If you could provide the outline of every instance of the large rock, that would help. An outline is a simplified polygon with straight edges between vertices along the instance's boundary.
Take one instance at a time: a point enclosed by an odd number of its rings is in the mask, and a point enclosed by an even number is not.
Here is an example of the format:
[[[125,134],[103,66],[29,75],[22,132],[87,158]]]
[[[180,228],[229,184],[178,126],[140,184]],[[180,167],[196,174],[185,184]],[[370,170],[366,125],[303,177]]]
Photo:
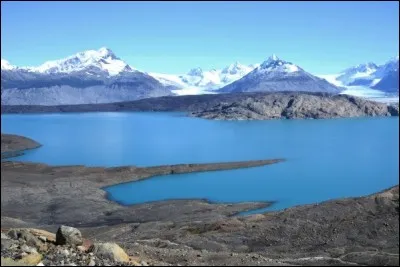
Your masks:
[[[56,234],[56,244],[59,245],[67,245],[78,246],[83,244],[83,241],[81,233],[78,229],[71,227],[62,225],[58,230]]]
[[[56,235],[47,231],[39,229],[30,228],[29,230],[30,232],[31,233],[36,236],[44,242],[43,240],[46,240],[48,242],[56,242]]]
[[[114,243],[94,243],[90,250],[98,257],[103,258],[104,258],[119,262],[127,262],[129,261],[129,257],[126,253],[121,247]]]
[[[43,244],[40,240],[26,229],[12,229],[8,232],[8,236],[13,239],[15,240],[20,239],[25,240],[27,245],[30,246],[37,247],[41,247]]]

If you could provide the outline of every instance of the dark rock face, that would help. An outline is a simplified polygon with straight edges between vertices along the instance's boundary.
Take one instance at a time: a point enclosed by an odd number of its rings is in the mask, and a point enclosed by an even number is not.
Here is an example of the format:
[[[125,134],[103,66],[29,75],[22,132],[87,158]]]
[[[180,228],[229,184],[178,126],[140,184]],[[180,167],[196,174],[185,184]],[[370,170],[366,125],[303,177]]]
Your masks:
[[[78,246],[83,244],[82,236],[80,231],[78,229],[71,227],[62,225],[58,230],[56,234],[56,243],[59,245],[66,245]]]
[[[398,116],[398,106],[388,106],[387,104],[369,101],[356,97],[344,95],[331,95],[299,93],[276,93],[258,97],[250,97],[229,103],[219,104],[211,108],[205,110],[191,113],[192,116],[210,119],[229,120],[261,120],[282,118],[291,119],[305,119],[309,118],[313,119],[370,116]]]

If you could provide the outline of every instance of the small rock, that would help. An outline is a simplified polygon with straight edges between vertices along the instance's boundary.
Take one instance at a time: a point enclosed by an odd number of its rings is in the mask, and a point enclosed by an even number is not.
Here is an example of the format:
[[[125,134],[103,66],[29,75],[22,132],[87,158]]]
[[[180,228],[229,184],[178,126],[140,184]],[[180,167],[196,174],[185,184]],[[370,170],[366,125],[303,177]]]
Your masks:
[[[96,262],[95,264],[95,261],[92,259],[91,258],[88,264],[88,266],[95,266]]]
[[[26,241],[26,244],[29,246],[38,247],[42,245],[42,243],[38,238],[28,231],[28,230],[23,229],[17,233],[18,237],[19,238]]]
[[[21,259],[27,256],[29,254],[25,252],[23,252],[19,254],[19,256],[18,254],[16,258],[19,259]]]
[[[61,251],[61,255],[62,255],[66,257],[68,257],[70,254],[70,252],[66,249],[62,250]]]
[[[17,240],[18,238],[18,231],[16,229],[12,229],[6,234],[12,239]]]
[[[142,261],[139,263],[143,266],[148,266],[147,262],[143,261]]]
[[[28,253],[28,254],[37,253],[37,252],[36,248],[30,247],[26,245],[22,245],[21,248],[22,251]]]
[[[64,266],[64,260],[61,260],[60,263],[60,265]]]
[[[48,241],[46,240],[48,239],[44,236],[39,236],[38,239],[44,242]]]
[[[41,262],[36,265],[37,266],[46,266],[42,263],[44,262]]]
[[[18,243],[17,241],[9,239],[1,239],[1,248],[2,252],[4,250],[12,249],[11,248],[16,246]]]
[[[10,237],[4,233],[2,231],[1,235],[1,239],[10,239]]]
[[[41,252],[47,252],[48,248],[47,244],[41,244],[38,246],[38,250]]]
[[[56,234],[56,244],[59,245],[66,245],[78,246],[83,244],[82,236],[80,231],[79,230],[75,228],[62,225],[58,230]]]
[[[95,243],[91,248],[91,250],[97,257],[102,258],[110,259],[111,260],[121,262],[127,262],[129,261],[129,257],[121,247],[114,243]]]
[[[87,249],[83,246],[78,246],[76,247],[78,251],[83,252],[87,251],[85,250]]]

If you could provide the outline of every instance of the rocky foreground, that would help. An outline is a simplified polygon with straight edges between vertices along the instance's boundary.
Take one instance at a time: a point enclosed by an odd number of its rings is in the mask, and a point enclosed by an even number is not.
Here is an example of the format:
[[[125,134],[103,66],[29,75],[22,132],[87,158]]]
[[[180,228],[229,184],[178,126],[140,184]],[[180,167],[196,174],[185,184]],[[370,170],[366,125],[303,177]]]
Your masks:
[[[399,106],[375,102],[352,96],[342,95],[328,95],[297,93],[276,93],[267,95],[255,97],[250,97],[231,102],[218,104],[211,108],[192,113],[191,116],[209,119],[224,120],[257,120],[278,119],[282,118],[289,119],[305,119],[309,118],[314,119],[357,117],[394,116],[399,116]]]
[[[281,211],[247,216],[236,216],[243,211],[264,207],[272,203],[210,203],[204,200],[172,200],[124,206],[108,200],[106,193],[100,188],[117,183],[143,179],[159,174],[171,174],[203,170],[227,168],[233,166],[220,164],[188,164],[142,168],[131,167],[111,168],[101,168],[78,166],[49,166],[44,164],[13,162],[1,162],[1,217],[2,239],[2,265],[75,265],[126,265],[244,265],[248,266],[295,265],[388,265],[399,266],[399,186],[368,196],[327,201],[322,203],[295,207]],[[275,163],[279,161],[257,161],[254,166]],[[76,229],[67,228],[61,229],[60,224],[79,228],[80,235]],[[245,167],[248,162],[233,164],[237,167]],[[70,240],[79,240],[83,234],[82,243]],[[118,253],[123,258],[115,258]]]
[[[2,229],[1,236],[1,266],[149,266],[144,260],[139,262],[137,257],[127,255],[125,251],[117,244],[108,242],[108,243],[94,242],[82,238],[81,232],[75,228],[62,225],[58,230],[56,234],[43,230],[31,228],[20,228],[5,230]]]

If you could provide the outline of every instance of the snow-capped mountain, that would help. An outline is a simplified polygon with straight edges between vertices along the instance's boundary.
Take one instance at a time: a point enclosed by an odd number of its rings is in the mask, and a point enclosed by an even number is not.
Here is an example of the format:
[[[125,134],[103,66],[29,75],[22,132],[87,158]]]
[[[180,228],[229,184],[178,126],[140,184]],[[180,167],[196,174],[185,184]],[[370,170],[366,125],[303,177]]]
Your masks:
[[[267,91],[299,91],[322,92],[332,92],[337,93],[341,91],[342,89],[332,84],[305,71],[295,64],[279,59],[276,55],[272,55],[259,66],[240,79],[220,89],[221,92],[244,92]]]
[[[164,84],[179,87],[173,92],[180,95],[187,94],[213,93],[213,91],[233,82],[241,78],[259,65],[257,64],[249,65],[249,66],[241,64],[238,61],[220,70],[213,69],[208,71],[205,71],[200,68],[193,68],[186,74],[180,75],[176,75],[153,73],[148,74],[152,76]]]
[[[360,64],[358,65],[347,69],[342,72],[336,79],[345,85],[363,85],[370,86],[371,84],[375,84],[379,82],[378,78],[373,75],[379,68],[375,63],[369,62],[370,63]]]
[[[59,73],[71,73],[86,70],[90,72],[97,71],[102,71],[108,73],[108,75],[113,76],[117,75],[122,72],[131,72],[135,70],[126,63],[117,57],[110,49],[104,47],[97,50],[90,50],[78,53],[72,56],[68,57],[64,59],[52,61],[48,61],[41,65],[37,67],[31,67],[26,69],[35,72],[50,74]]]
[[[61,60],[49,61],[37,67],[28,67],[18,68],[11,65],[7,61],[2,59],[1,74],[2,104],[7,105],[46,105],[100,103],[118,102],[141,99],[142,98],[172,95],[171,89],[176,89],[172,86],[165,86],[152,77],[142,72],[136,70],[120,59],[109,49],[104,48],[97,50],[90,50],[76,54]]]
[[[372,88],[380,90],[386,92],[390,93],[395,92],[399,93],[399,56],[396,57],[390,60],[376,71],[375,76],[380,77],[380,81],[372,86]]]
[[[1,70],[13,70],[17,68],[17,67],[14,66],[10,64],[7,60],[1,59]]]
[[[173,95],[260,91],[301,91],[346,93],[342,91],[346,86],[348,92],[356,90],[358,95],[367,84],[371,92],[398,92],[399,58],[397,57],[380,66],[373,63],[362,64],[348,69],[337,75],[321,75],[317,77],[307,72],[296,64],[280,59],[275,54],[260,64],[246,65],[236,62],[220,69],[204,70],[200,68],[194,68],[185,74],[178,75],[154,73],[147,73],[137,70],[116,56],[112,50],[103,47],[98,50],[89,50],[58,60],[48,61],[39,66],[33,67],[18,67],[11,64],[6,59],[1,59],[1,82],[2,104],[11,105],[25,105],[29,104],[44,105],[100,103],[129,101],[143,98]]]
[[[383,79],[387,81],[394,78],[389,78],[396,76],[392,73],[398,71],[399,65],[399,58],[398,56],[379,66],[375,63],[371,63],[361,64],[347,69],[342,72],[335,77],[335,80],[339,82],[345,86],[364,86],[372,88],[380,88],[379,82]],[[395,84],[390,88],[396,87]],[[388,82],[384,82],[385,84]]]

